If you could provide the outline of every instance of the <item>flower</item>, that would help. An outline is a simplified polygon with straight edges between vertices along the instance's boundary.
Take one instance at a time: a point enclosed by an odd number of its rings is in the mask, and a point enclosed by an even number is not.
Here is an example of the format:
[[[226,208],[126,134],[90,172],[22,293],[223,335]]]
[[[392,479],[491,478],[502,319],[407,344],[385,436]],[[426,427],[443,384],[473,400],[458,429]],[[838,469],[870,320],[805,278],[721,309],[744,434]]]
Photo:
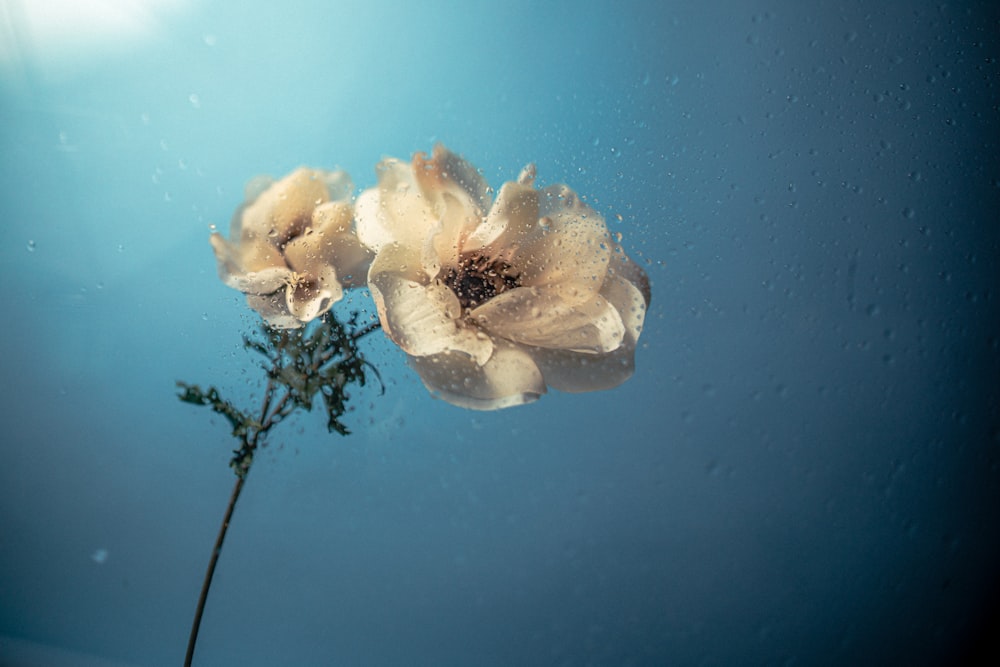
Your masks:
[[[378,165],[378,185],[361,193],[355,207],[359,238],[376,252],[367,277],[383,330],[406,354],[428,389],[451,404],[488,411],[534,401],[550,387],[574,393],[610,388],[624,382],[634,372],[634,353],[650,297],[648,278],[609,235],[604,219],[565,185],[534,188],[535,166],[527,165],[516,182],[506,182],[493,202],[488,184],[470,163],[438,144],[430,158],[418,152],[410,165],[390,157]]]
[[[353,185],[344,171],[329,172],[301,167],[276,182],[269,178],[255,179],[247,185],[246,200],[233,216],[229,241],[216,232],[209,237],[217,259],[220,278],[227,285],[246,293],[248,304],[262,316],[268,325],[277,328],[297,328],[322,314],[343,297],[343,288],[362,285],[372,255],[358,240],[352,227],[353,215],[350,199]]]

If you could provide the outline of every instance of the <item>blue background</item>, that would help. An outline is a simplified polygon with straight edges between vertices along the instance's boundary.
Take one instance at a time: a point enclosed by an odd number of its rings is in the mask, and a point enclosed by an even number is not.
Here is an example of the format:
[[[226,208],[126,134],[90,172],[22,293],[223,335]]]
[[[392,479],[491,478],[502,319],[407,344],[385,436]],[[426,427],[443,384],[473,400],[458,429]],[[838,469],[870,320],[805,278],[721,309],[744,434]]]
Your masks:
[[[257,321],[238,294],[219,283],[207,238],[210,224],[225,229],[249,177],[282,174],[301,164],[349,170],[359,188],[375,184],[374,165],[385,154],[407,158],[440,140],[478,166],[495,187],[536,161],[541,184],[566,182],[600,210],[653,280],[653,297],[632,380],[616,390],[583,395],[549,394],[533,405],[489,414],[464,411],[430,398],[400,352],[376,334],[363,344],[388,386],[354,393],[348,438],[328,435],[318,412],[283,424],[253,469],[225,545],[198,642],[197,665],[933,665],[970,656],[996,626],[1000,548],[1000,323],[997,311],[1000,70],[996,3],[610,2],[226,2],[151,6],[141,36],[47,41],[17,0],[7,0],[0,100],[0,343],[0,664],[175,665],[181,662],[204,569],[234,479],[226,464],[233,444],[224,421],[175,399],[174,380],[215,384],[238,403],[255,406],[261,374],[239,342]],[[360,292],[337,310],[372,310]]]

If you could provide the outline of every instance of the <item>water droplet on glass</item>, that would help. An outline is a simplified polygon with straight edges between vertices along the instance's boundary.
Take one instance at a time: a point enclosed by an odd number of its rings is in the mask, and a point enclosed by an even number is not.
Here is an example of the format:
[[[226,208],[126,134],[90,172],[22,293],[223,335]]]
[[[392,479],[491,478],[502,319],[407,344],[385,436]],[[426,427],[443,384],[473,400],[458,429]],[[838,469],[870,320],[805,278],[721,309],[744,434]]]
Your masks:
[[[203,36],[203,41],[206,46],[210,47],[214,47],[217,43],[217,36],[211,33],[208,33]]]
[[[188,99],[193,108],[199,109],[201,105],[200,99],[198,95],[194,93],[191,93]]]
[[[34,252],[36,248],[36,242],[33,240],[28,240],[27,245],[26,247],[29,252]]]
[[[124,245],[122,244],[118,244],[117,249],[118,252],[120,253],[124,251]]]

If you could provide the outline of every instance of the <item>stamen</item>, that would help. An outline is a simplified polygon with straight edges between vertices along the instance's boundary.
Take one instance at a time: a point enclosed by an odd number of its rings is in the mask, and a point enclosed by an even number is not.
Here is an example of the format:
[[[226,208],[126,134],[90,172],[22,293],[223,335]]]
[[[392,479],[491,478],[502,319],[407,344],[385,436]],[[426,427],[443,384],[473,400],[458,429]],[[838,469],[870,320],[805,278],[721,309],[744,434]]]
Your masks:
[[[478,255],[469,255],[460,259],[458,267],[449,269],[443,280],[444,284],[452,290],[458,298],[463,311],[473,309],[508,290],[520,286],[519,275],[513,272],[512,267],[505,262]]]

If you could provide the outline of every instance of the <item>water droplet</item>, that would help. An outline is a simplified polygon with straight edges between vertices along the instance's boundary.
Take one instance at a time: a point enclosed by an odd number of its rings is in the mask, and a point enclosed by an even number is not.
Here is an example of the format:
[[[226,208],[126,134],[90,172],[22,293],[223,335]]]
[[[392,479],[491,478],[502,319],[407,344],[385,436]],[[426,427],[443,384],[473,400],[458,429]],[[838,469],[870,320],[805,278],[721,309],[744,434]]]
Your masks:
[[[915,210],[909,207],[902,208],[902,214],[905,218],[909,219],[913,219],[915,216]]]
[[[211,33],[206,33],[203,37],[203,41],[206,46],[210,47],[214,47],[217,43],[217,36]]]
[[[124,245],[122,244],[118,244],[117,249],[118,252],[120,253],[124,251]]]
[[[208,321],[209,317],[207,313],[202,313],[202,320],[204,321]]]
[[[28,240],[26,247],[28,252],[34,252],[36,248],[36,242],[33,240]]]
[[[191,93],[188,99],[193,108],[198,109],[201,107],[200,97],[195,93]]]

